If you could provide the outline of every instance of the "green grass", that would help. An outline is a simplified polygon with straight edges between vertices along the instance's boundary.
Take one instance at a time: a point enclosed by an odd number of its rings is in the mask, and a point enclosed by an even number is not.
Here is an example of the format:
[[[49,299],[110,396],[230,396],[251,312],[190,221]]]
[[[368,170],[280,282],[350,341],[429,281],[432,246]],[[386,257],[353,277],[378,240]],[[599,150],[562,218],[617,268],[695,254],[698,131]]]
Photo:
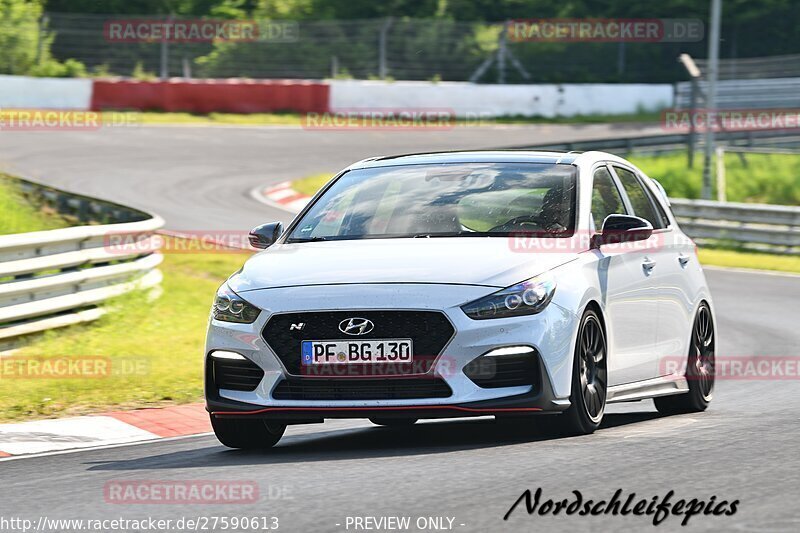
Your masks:
[[[9,176],[0,173],[0,235],[55,229],[71,226],[67,220],[55,213],[39,207],[31,203],[19,189],[15,180]]]
[[[800,155],[780,154],[746,154],[744,164],[737,154],[725,153],[725,159],[727,200],[733,202],[746,202],[791,205],[800,205]],[[660,155],[635,155],[628,158],[651,177],[658,180],[664,187],[669,195],[678,198],[699,198],[701,193],[702,177],[702,154],[696,154],[694,169],[687,169],[687,156],[685,152]]]
[[[796,256],[770,254],[766,253],[710,248],[702,248],[698,250],[699,261],[704,265],[737,268],[778,271],[792,273],[800,273],[800,257]]]
[[[10,357],[16,358],[61,357],[100,357],[110,362],[111,375],[89,378],[13,378],[0,373],[0,420],[6,421],[22,419],[62,416],[129,408],[198,401],[202,398],[202,368],[204,339],[208,316],[214,293],[220,284],[246,260],[248,253],[216,253],[212,254],[168,254],[160,268],[164,275],[162,295],[151,301],[145,292],[130,293],[110,303],[114,309],[95,322],[51,331],[26,339],[26,345]]]
[[[661,111],[641,111],[636,113],[624,114],[598,114],[580,115],[569,117],[555,117],[551,118],[541,117],[507,116],[501,117],[497,117],[494,121],[500,124],[534,124],[538,123],[547,124],[596,124],[619,123],[658,122],[661,120]]]
[[[309,196],[313,195],[333,177],[333,174],[325,173],[321,173],[301,178],[292,182],[292,188],[298,192]]]
[[[277,125],[301,126],[301,116],[296,113],[261,113],[245,114],[223,113],[212,113],[205,115],[187,113],[146,111],[148,112],[134,112],[133,114],[137,122],[144,124],[189,124],[206,125],[213,124],[254,126]]]

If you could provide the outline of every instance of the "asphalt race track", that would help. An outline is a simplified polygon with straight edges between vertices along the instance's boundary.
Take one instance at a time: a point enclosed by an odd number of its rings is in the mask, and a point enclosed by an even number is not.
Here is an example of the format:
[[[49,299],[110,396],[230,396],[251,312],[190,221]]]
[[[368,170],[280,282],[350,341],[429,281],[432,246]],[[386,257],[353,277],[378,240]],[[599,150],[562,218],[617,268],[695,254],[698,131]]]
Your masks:
[[[169,229],[192,230],[246,230],[265,221],[290,219],[285,212],[269,208],[250,198],[249,191],[258,186],[323,172],[333,173],[365,157],[440,150],[477,149],[633,135],[664,133],[658,126],[644,127],[632,125],[542,125],[487,128],[469,127],[430,131],[307,131],[297,127],[132,127],[86,131],[0,132],[0,170],[69,190],[150,210],[165,218]]]
[[[277,516],[283,531],[345,531],[347,516],[397,516],[453,518],[453,530],[469,532],[555,530],[570,531],[651,530],[651,517],[528,516],[521,505],[505,522],[502,518],[525,489],[543,488],[543,500],[569,498],[576,489],[587,499],[609,499],[617,489],[648,499],[675,490],[674,499],[741,500],[734,517],[694,516],[686,529],[680,527],[681,517],[668,517],[658,530],[715,531],[798,531],[800,524],[796,510],[800,473],[796,466],[800,424],[800,383],[795,379],[721,381],[710,409],[703,414],[660,417],[650,401],[610,406],[603,427],[591,437],[557,438],[536,428],[535,420],[520,428],[486,419],[428,422],[405,429],[378,428],[365,421],[338,421],[290,428],[278,447],[266,454],[226,450],[209,436],[0,462],[3,515],[30,518],[194,517],[203,515]],[[75,191],[143,207],[162,215],[173,229],[240,229],[288,215],[251,200],[247,192],[255,186],[317,172],[333,171],[354,160],[371,155],[440,149],[489,147],[627,133],[607,126],[546,126],[489,130],[467,129],[448,132],[381,132],[313,133],[287,129],[217,128],[135,128],[110,132],[32,133],[0,133],[0,169]],[[797,356],[800,334],[797,324],[800,277],[707,270],[718,315],[718,356]],[[263,498],[258,503],[246,505],[122,505],[105,502],[104,484],[117,480],[209,480],[257,481]]]

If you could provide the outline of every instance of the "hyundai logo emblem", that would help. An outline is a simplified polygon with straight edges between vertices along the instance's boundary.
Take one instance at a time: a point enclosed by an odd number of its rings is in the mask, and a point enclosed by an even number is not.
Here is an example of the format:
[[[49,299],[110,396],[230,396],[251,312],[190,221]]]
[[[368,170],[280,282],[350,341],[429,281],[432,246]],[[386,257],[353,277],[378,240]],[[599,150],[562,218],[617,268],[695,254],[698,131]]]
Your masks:
[[[364,335],[370,333],[374,328],[374,324],[371,320],[355,317],[341,321],[338,326],[340,331],[348,335]]]

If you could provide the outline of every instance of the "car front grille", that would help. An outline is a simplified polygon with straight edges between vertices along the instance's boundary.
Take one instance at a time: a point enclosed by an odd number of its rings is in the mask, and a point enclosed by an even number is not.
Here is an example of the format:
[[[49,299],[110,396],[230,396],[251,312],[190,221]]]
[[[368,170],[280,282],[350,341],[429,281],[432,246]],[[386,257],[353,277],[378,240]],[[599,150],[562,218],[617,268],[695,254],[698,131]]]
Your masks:
[[[360,364],[347,365],[349,374],[361,373],[365,376],[425,374],[431,369],[436,359],[456,331],[442,312],[434,311],[365,311],[355,310],[288,313],[273,315],[268,321],[262,333],[264,339],[291,375],[308,375],[301,362],[301,341],[392,339],[411,339],[413,343],[413,363]],[[339,324],[343,321],[354,317],[368,319],[374,323],[374,329],[367,334],[355,336],[346,335],[339,330]],[[342,365],[314,365],[315,375],[336,377]]]
[[[352,379],[330,378],[292,378],[281,381],[273,391],[273,398],[277,400],[391,400],[437,398],[445,398],[451,396],[452,392],[448,385],[440,378],[402,378],[380,379],[358,378]]]
[[[254,391],[264,376],[264,371],[254,363],[249,360],[216,359],[212,357],[211,362],[212,377],[214,385],[219,389],[224,389],[240,391]]]

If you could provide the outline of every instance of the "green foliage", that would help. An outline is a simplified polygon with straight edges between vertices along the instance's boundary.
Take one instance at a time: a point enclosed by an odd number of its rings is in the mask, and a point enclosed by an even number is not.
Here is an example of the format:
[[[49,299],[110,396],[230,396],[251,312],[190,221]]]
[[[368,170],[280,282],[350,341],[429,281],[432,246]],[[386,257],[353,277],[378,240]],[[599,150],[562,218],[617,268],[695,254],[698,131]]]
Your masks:
[[[93,77],[99,77],[99,78],[112,76],[112,74],[109,66],[106,62],[93,67],[90,74]]]
[[[0,74],[26,74],[35,64],[39,47],[39,19],[42,13],[42,7],[40,3],[34,1],[30,2],[19,0],[0,0]]]
[[[84,64],[74,59],[67,59],[62,63],[50,58],[35,65],[29,70],[28,74],[33,76],[62,78],[67,77],[88,77],[87,69]]]
[[[86,68],[82,63],[74,59],[69,59],[61,63],[52,57],[50,51],[54,37],[40,22],[43,14],[42,3],[38,0],[0,0],[0,74],[44,76],[53,77],[75,77],[86,76]]]
[[[275,77],[318,77],[320,72],[329,73],[333,56],[338,59],[339,71],[363,79],[376,79],[378,74],[377,40],[385,19],[356,21],[315,21],[302,23],[300,39],[293,42],[216,42],[211,52],[195,60],[195,74],[201,77],[239,77],[256,72],[265,73]],[[390,76],[395,79],[424,79],[429,77],[426,72],[437,73],[441,79],[460,79],[453,75],[453,66],[460,73],[467,73],[476,68],[487,54],[484,43],[487,32],[482,25],[457,23],[449,19],[417,20],[399,19],[392,22],[390,34],[403,37],[389,39]],[[489,46],[496,46],[496,39],[490,42]]]
[[[135,63],[135,65],[132,71],[130,76],[134,79],[142,81],[153,81],[159,78],[153,73],[145,70],[141,61]]]
[[[46,211],[26,197],[17,186],[18,182],[11,177],[0,174],[0,235],[33,232],[66,227],[70,225],[66,220],[56,214]]]
[[[177,15],[198,16],[207,15],[217,10],[216,16],[220,16],[224,11],[233,9],[240,13],[245,13],[255,6],[255,2],[248,0],[101,0],[45,0],[46,11],[60,13],[85,13],[127,15],[164,15],[173,14]]]
[[[7,47],[0,28],[0,72],[27,73],[36,55],[36,30],[32,24],[43,3],[47,12],[56,13],[114,14],[118,17],[157,16],[165,15],[282,21],[295,20],[301,23],[301,40],[294,43],[197,43],[171,46],[171,52],[195,60],[195,76],[324,78],[330,71],[331,58],[336,55],[341,69],[360,79],[377,74],[377,35],[386,18],[393,17],[388,53],[390,74],[397,79],[429,79],[438,73],[443,80],[465,80],[496,48],[501,21],[537,18],[708,19],[708,1],[670,0],[637,3],[626,0],[407,0],[108,0],[2,0],[1,6],[15,5],[16,19],[25,11],[24,22],[13,26],[13,48]],[[506,75],[507,83],[614,82],[673,82],[687,77],[675,58],[684,52],[700,58],[706,55],[707,42],[691,43],[513,42],[508,47],[531,74],[527,79],[509,65]],[[726,0],[723,10],[721,56],[725,58],[800,53],[795,35],[800,19],[800,3],[789,0]],[[157,68],[158,57],[153,45],[129,43],[100,58],[82,51],[107,48],[101,29],[93,28],[91,20],[83,19],[79,28],[88,32],[78,46],[69,23],[62,20],[67,32],[52,43],[53,55],[58,58],[77,57],[93,67],[93,61],[104,61],[112,72],[126,75],[137,61],[143,61],[150,70]],[[479,82],[493,83],[498,80],[496,65],[487,70]]]

